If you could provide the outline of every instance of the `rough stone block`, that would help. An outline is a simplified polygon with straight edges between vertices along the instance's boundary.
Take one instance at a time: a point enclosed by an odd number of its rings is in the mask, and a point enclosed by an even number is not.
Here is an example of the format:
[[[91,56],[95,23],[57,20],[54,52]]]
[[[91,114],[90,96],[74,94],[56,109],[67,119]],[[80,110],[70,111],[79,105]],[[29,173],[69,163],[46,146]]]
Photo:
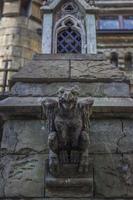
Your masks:
[[[54,62],[49,60],[44,60],[46,61],[34,61],[27,63],[27,65],[18,72],[14,77],[14,78],[19,79],[17,78],[22,78],[23,80],[30,79],[34,79],[34,78],[38,80],[39,79],[47,80],[48,78],[49,82],[51,79],[57,80],[55,79],[60,79],[60,80],[65,78],[69,78],[69,62],[67,61],[61,61],[55,60]]]
[[[94,164],[94,169],[95,189],[95,196],[98,198],[133,198],[133,182],[132,169],[131,165],[133,164],[133,155],[128,155],[128,158],[130,158],[130,163],[128,163],[126,159],[125,162],[121,154],[117,155],[113,154],[107,154],[105,155],[95,155]],[[132,179],[132,181],[130,180],[129,182],[129,179]]]
[[[31,7],[32,11],[32,14],[31,15],[35,18],[41,21],[41,14],[40,9],[40,5],[33,3],[32,4],[32,9]]]
[[[5,15],[9,14],[7,15],[12,14],[19,14],[20,10],[20,1],[13,1],[11,2],[5,2],[4,7],[3,14]]]
[[[90,152],[93,153],[106,153],[117,152],[118,148],[118,143],[120,139],[123,135],[122,128],[122,124],[121,120],[113,119],[108,120],[104,119],[100,119],[98,120],[91,120],[90,137],[91,142],[90,147]]]
[[[129,96],[129,88],[128,84],[124,83],[78,83],[80,82],[67,83],[61,82],[63,83],[44,83],[40,84],[30,83],[25,83],[17,82],[12,88],[12,94],[14,95],[23,96],[27,96],[31,95],[32,96],[55,96],[57,92],[58,89],[63,86],[66,87],[71,87],[75,85],[79,86],[80,90],[80,96],[85,97],[87,96],[104,97],[127,97]]]
[[[34,120],[10,120],[12,121],[7,121],[4,125],[3,136],[1,146],[1,148],[6,150],[8,153],[12,153],[27,154],[35,152],[43,152],[47,150],[47,131],[45,128],[45,126],[44,121]]]
[[[81,60],[83,61],[72,61],[71,64],[71,77],[72,79],[95,80],[97,79],[102,80],[121,80],[125,79],[124,73],[117,69],[113,68],[113,66],[107,62],[103,61],[104,62],[99,61],[97,62],[91,61],[87,61]]]
[[[115,83],[116,82],[112,83],[108,83],[104,84],[103,88],[104,86],[103,92],[104,96],[113,97],[129,97],[129,84],[125,83],[117,83],[119,82]]]
[[[0,164],[0,198],[8,197],[13,198],[11,197],[18,198],[23,196],[24,197],[40,197],[44,197],[44,175],[45,167],[44,169],[46,156],[45,155],[41,155],[35,154],[37,155],[32,155],[28,156],[24,155],[19,156],[15,155],[12,155],[1,157]]]

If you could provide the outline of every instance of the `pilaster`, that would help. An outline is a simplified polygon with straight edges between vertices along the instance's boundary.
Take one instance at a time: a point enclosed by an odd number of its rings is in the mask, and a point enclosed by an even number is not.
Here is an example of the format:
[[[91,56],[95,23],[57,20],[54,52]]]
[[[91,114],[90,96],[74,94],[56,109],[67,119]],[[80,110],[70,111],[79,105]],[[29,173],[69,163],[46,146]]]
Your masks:
[[[43,20],[43,31],[42,46],[42,52],[46,54],[48,54],[52,53],[52,31],[53,17],[52,13],[46,13],[45,15],[44,13]]]
[[[96,40],[96,22],[95,15],[91,14],[87,14],[86,17],[86,23],[87,39],[87,54],[95,54],[97,53]]]

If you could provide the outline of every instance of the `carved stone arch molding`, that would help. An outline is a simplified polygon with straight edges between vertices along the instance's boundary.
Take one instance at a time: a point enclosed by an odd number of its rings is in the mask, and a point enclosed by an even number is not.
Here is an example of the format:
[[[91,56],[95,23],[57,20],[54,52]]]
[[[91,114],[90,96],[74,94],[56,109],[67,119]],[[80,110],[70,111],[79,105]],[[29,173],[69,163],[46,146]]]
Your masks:
[[[69,14],[63,17],[55,23],[54,29],[53,32],[53,53],[57,53],[58,36],[59,32],[60,34],[61,32],[66,30],[67,33],[67,29],[71,28],[71,30],[75,31],[75,35],[77,32],[77,36],[78,38],[78,34],[81,38],[81,53],[86,53],[86,37],[85,28],[81,21],[81,20],[78,19],[72,15]],[[73,38],[75,41],[76,43],[76,38]]]

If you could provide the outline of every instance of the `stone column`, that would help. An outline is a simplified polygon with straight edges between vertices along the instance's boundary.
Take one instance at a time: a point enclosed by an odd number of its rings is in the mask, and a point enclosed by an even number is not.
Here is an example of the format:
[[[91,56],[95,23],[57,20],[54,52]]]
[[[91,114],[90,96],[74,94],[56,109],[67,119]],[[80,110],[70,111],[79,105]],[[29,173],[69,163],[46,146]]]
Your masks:
[[[86,17],[86,22],[87,38],[87,54],[95,54],[97,53],[96,38],[96,24],[95,15],[91,14],[87,14]]]
[[[42,53],[47,54],[51,54],[52,52],[52,29],[53,21],[53,17],[52,13],[46,13],[48,14],[44,14],[43,19],[43,29],[42,44]]]

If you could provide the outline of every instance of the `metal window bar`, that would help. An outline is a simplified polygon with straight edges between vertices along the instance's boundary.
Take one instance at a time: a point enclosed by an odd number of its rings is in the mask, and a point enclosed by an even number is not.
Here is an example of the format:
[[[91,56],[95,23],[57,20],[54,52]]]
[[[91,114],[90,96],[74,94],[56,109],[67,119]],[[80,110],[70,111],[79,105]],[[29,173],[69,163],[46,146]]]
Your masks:
[[[58,33],[57,46],[57,52],[60,53],[81,53],[81,36],[79,32],[75,30],[70,27],[68,27],[68,28]]]

